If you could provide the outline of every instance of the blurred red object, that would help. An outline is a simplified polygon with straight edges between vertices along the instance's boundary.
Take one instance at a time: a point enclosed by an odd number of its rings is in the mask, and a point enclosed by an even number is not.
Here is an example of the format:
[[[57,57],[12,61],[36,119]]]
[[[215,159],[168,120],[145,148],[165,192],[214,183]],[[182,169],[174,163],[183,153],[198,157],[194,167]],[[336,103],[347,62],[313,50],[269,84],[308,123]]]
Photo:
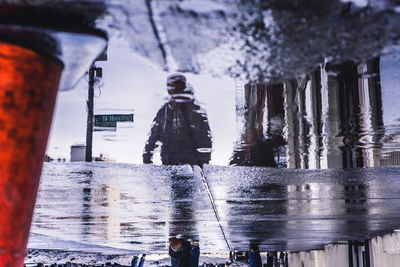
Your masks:
[[[44,156],[58,89],[60,77],[63,69],[63,64],[54,58],[44,56],[26,48],[0,41],[0,266],[23,266],[31,222],[39,184]]]

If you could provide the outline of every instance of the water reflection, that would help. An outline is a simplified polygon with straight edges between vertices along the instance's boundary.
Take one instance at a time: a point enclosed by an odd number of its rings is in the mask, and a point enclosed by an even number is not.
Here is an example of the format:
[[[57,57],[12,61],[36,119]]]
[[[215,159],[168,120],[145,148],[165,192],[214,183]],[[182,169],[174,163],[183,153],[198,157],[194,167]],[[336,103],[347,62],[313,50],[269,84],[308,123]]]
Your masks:
[[[160,108],[153,122],[149,137],[144,149],[143,158],[143,163],[147,164],[152,163],[152,157],[155,149],[161,142],[161,160],[164,165],[178,165],[189,164],[201,166],[206,163],[209,163],[211,155],[211,133],[206,113],[194,100],[194,89],[187,81],[186,77],[178,72],[167,76],[167,88],[169,96],[169,101]]]
[[[196,213],[196,205],[194,198],[195,191],[198,187],[199,184],[195,177],[189,174],[184,175],[181,170],[178,169],[177,171],[173,171],[171,178],[171,195],[172,207],[170,215],[169,236],[173,236],[182,235],[186,238],[195,240],[199,240],[199,235],[197,226]]]
[[[398,26],[399,18],[396,4],[392,1],[348,1],[328,0],[323,2],[314,0],[284,1],[271,1],[245,0],[247,1],[238,1],[237,7],[239,11],[232,32],[238,41],[238,54],[243,55],[238,60],[236,66],[231,69],[237,75],[243,77],[248,81],[269,81],[278,82],[291,77],[303,77],[322,63],[327,62],[338,64],[349,61],[360,62],[364,59],[368,59],[383,52],[392,45],[398,45]]]
[[[363,240],[380,233],[386,227],[391,227],[396,223],[392,220],[400,215],[396,212],[392,213],[399,202],[392,199],[394,191],[390,190],[390,186],[381,184],[396,180],[396,176],[386,175],[397,168],[386,169],[381,168],[370,171],[365,171],[361,169],[313,171],[307,170],[278,170],[263,168],[235,167],[213,167],[208,170],[207,175],[210,187],[214,193],[227,236],[234,250],[245,249],[249,243],[258,243],[262,251],[288,250],[301,251],[321,248],[321,244],[327,244],[347,240]],[[221,197],[216,193],[220,191],[226,191],[225,195]],[[246,173],[246,179],[243,179],[243,173]]]
[[[282,167],[286,165],[284,161],[285,155],[281,153],[285,142],[283,138],[284,115],[283,102],[283,85],[256,84],[254,85],[247,84],[244,88],[244,105],[241,105],[239,98],[236,108],[237,121],[240,123],[242,119],[244,122],[241,138],[235,149],[229,165],[247,166]]]
[[[89,179],[87,180],[88,184],[87,184],[89,187],[86,187],[82,189],[82,219],[83,223],[82,232],[82,237],[83,235],[85,242],[89,241],[87,240],[91,232],[90,229],[90,224],[93,219],[92,205],[90,204],[92,200],[92,190],[90,187],[90,176]]]
[[[398,145],[388,144],[397,134],[397,123],[386,118],[387,123],[385,126],[384,110],[394,108],[383,105],[383,98],[386,92],[390,92],[391,88],[382,88],[380,62],[381,58],[375,58],[358,64],[349,62],[336,65],[328,64],[320,67],[302,79],[291,79],[275,85],[267,84],[248,84],[244,86],[243,107],[237,109],[238,116],[243,118],[244,124],[239,145],[235,148],[231,164],[251,166],[283,167],[308,169],[370,167],[398,165]],[[391,136],[386,135],[387,130],[391,130]]]
[[[78,5],[70,1],[58,1],[57,6],[48,1],[35,5],[20,1],[1,3],[4,15],[1,19],[5,22],[21,23],[28,25],[46,26],[40,15],[48,13],[56,28],[69,28],[73,31],[98,25],[111,32],[115,27],[125,33],[136,53],[147,57],[165,68],[196,72],[203,69],[212,69],[219,65],[213,61],[234,62],[232,68],[234,75],[247,77],[247,81],[273,81],[268,83],[247,84],[241,93],[246,111],[237,111],[245,120],[240,138],[229,162],[233,165],[302,168],[321,168],[392,165],[399,163],[399,155],[394,147],[398,142],[396,132],[388,132],[389,125],[382,116],[385,107],[382,101],[382,92],[391,88],[380,89],[380,59],[368,59],[373,55],[385,54],[396,47],[399,35],[397,6],[390,1],[384,1],[378,5],[366,2],[361,6],[348,2],[330,0],[323,4],[318,1],[237,1],[233,4],[222,1],[215,3],[206,2],[204,10],[191,1],[156,1],[144,6],[142,2],[122,1],[100,1],[95,4],[90,1],[83,1]],[[62,39],[64,57],[71,58],[69,50],[85,38],[74,35],[68,42]],[[92,41],[84,49],[102,48],[105,44]],[[229,53],[218,53],[223,46],[240,48]],[[217,49],[210,61],[208,53],[213,49]],[[25,11],[31,9],[31,16],[26,16]],[[74,69],[81,64],[72,64]]]
[[[216,247],[215,251],[224,250],[226,246],[201,179],[196,179],[182,166],[167,166],[108,164],[83,164],[53,163],[45,166],[44,172],[32,227],[32,233],[41,235],[31,237],[30,248],[55,249],[81,249],[85,246],[85,251],[102,251],[106,245],[108,250],[119,251],[129,250],[140,253],[165,251],[168,236],[181,234],[188,238],[208,241],[201,247],[207,250]]]
[[[287,113],[293,113],[300,118],[301,123],[294,121],[292,127],[288,127],[288,138],[293,140],[294,146],[289,148],[288,166],[292,168],[343,168],[379,166],[379,155],[375,155],[379,150],[382,133],[382,109],[379,64],[379,58],[361,64],[347,63],[334,66],[327,65],[317,70],[306,80],[300,86],[292,87],[287,86],[286,94],[296,96],[295,100],[286,106]],[[294,154],[299,151],[296,156]]]
[[[93,179],[94,175],[92,170],[88,170],[90,171],[84,172],[85,180],[81,182],[85,185],[82,189],[82,210],[81,214],[82,226],[81,233],[84,242],[92,242],[98,239],[103,239],[112,241],[113,238],[119,238],[119,236],[115,236],[115,237],[110,234],[113,232],[118,231],[118,227],[116,225],[110,224],[110,218],[112,215],[107,212],[99,212],[97,205],[104,206],[108,206],[108,203],[112,201],[106,191],[109,191],[109,187],[105,186],[98,188],[92,183],[94,183]],[[110,208],[109,211],[113,211]]]
[[[227,251],[227,246],[201,179],[183,175],[181,166],[166,166],[107,164],[92,164],[88,166],[84,164],[53,163],[46,164],[34,217],[30,242],[30,248],[94,251],[103,251],[113,249],[147,252],[167,251],[166,241],[170,235],[182,234],[188,238],[200,239],[202,252]],[[400,190],[399,171],[397,167],[358,169],[300,170],[251,167],[229,167],[207,166],[204,171],[218,211],[222,228],[232,249],[246,251],[250,243],[259,244],[261,251],[300,251],[320,248],[326,244],[347,240],[361,240],[392,231],[398,227],[400,202],[399,194]],[[92,178],[78,173],[87,173],[89,169],[93,172]]]
[[[82,232],[83,242],[91,242],[100,239],[107,240],[111,244],[120,239],[121,235],[121,227],[120,218],[116,213],[120,208],[120,195],[119,191],[109,186],[104,185],[99,188],[95,187],[89,179],[86,187],[82,189]],[[101,212],[102,207],[108,212]]]

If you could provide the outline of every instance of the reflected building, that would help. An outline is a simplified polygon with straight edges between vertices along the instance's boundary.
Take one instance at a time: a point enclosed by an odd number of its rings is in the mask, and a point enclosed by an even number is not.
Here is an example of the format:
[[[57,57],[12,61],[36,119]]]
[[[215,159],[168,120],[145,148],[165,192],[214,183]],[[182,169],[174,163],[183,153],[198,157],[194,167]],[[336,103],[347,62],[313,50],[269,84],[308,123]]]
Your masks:
[[[382,108],[382,96],[380,80],[380,58],[375,59],[358,64],[350,62],[337,65],[326,65],[320,67],[303,79],[285,81],[284,86],[287,153],[287,168],[316,169],[369,167],[381,166],[382,139],[384,135],[384,130]],[[318,199],[321,192],[325,198],[333,192],[342,192],[343,196],[335,195],[341,199],[327,204],[327,209],[333,215],[342,214],[346,217],[349,213],[354,217],[341,226],[336,225],[326,229],[324,228],[328,223],[321,224],[321,235],[329,235],[330,231],[338,233],[350,231],[355,224],[361,232],[367,233],[370,226],[366,217],[373,212],[367,206],[368,191],[364,179],[359,179],[357,184],[345,185],[342,190],[338,187],[337,191],[327,190],[326,185],[319,183],[310,184],[310,199]],[[309,209],[310,216],[316,216],[321,207],[313,206],[311,201]],[[351,238],[340,234],[338,238],[345,240]],[[288,188],[289,194],[296,194],[295,190]]]
[[[398,143],[400,135],[395,117],[388,121],[388,112],[384,113],[383,101],[388,98],[387,89],[381,87],[381,58],[375,58],[361,63],[349,62],[323,65],[303,78],[285,80],[280,84],[248,84],[243,87],[243,96],[237,93],[237,106],[236,111],[241,135],[230,164],[249,166],[283,167],[301,169],[344,169],[398,165],[400,161]],[[310,240],[315,239],[315,232],[319,233],[319,238],[326,239],[336,238],[335,242],[354,240],[363,240],[376,226],[376,222],[370,218],[385,213],[387,208],[378,204],[373,198],[368,181],[375,178],[373,174],[362,171],[356,176],[346,170],[347,175],[340,177],[341,170],[330,170],[334,184],[328,184],[324,181],[313,181],[306,183],[288,183],[276,196],[266,189],[268,198],[250,214],[262,214],[264,218],[268,217],[268,202],[283,200],[279,212],[274,212],[279,220],[283,216],[287,216],[287,221],[274,228],[274,232],[284,236],[285,232],[301,228],[303,218],[314,218],[318,223],[311,225],[301,234],[304,239]],[[266,250],[274,241],[289,248],[298,246],[295,240],[282,241],[279,237],[264,231],[264,238],[252,241],[259,242]],[[254,233],[263,226],[267,225],[266,221],[246,225],[243,232]],[[260,180],[266,184],[265,188],[271,188],[276,181],[269,174]],[[245,188],[250,192],[258,192],[261,183],[258,179],[251,189]],[[274,117],[282,118],[282,128],[273,127]],[[383,190],[384,184],[376,183],[372,190]],[[246,209],[252,208],[253,203],[244,198],[247,205]],[[264,142],[270,144],[271,149],[263,149]],[[276,164],[263,164],[272,158]],[[277,153],[279,146],[285,155]],[[353,232],[356,226],[357,234],[348,234]],[[338,218],[342,223],[335,223]],[[277,138],[275,134],[279,134],[281,139]],[[371,208],[371,203],[377,204]],[[382,69],[386,70],[383,62]]]
[[[242,128],[241,133],[229,165],[246,166],[285,167],[285,157],[283,133],[284,124],[283,93],[283,88],[282,84],[246,84],[243,88],[243,93],[240,97],[240,88],[236,88],[236,107],[237,125]]]
[[[286,143],[284,139],[285,112],[284,107],[284,89],[283,84],[247,84],[241,87],[237,85],[236,92],[236,107],[237,129],[240,133],[239,139],[229,165],[246,166],[277,167],[286,167]],[[281,218],[285,217],[288,212],[287,187],[279,183],[272,183],[267,178],[255,184],[250,183],[248,188],[243,188],[232,190],[232,194],[240,194],[232,198],[241,198],[247,200],[235,203],[235,208],[227,208],[228,218],[236,218],[228,222],[229,227],[228,237],[238,233],[244,233],[252,237],[249,241],[246,237],[240,242],[232,243],[233,249],[245,247],[250,243],[261,245],[260,249],[266,251],[285,250],[286,246],[285,231],[287,231],[287,221],[280,219],[271,221],[270,216],[277,215]],[[248,214],[241,224],[237,224],[237,217],[243,214]],[[268,224],[268,230],[265,229]]]
[[[365,62],[357,64],[350,62],[337,65],[323,65],[304,78],[286,80],[280,84],[245,84],[242,97],[238,88],[236,100],[237,125],[242,128],[239,142],[237,144],[230,164],[245,166],[287,167],[291,168],[314,169],[368,167],[387,165],[390,160],[382,156],[383,139],[385,133],[382,110],[382,96],[380,78],[380,59],[376,58]]]
[[[292,168],[312,169],[370,167],[380,166],[382,142],[381,141],[384,134],[382,114],[382,99],[379,72],[379,59],[377,58],[361,64],[348,63],[332,66],[323,66],[312,73],[305,79],[284,81],[285,105],[285,115],[287,138],[287,167]]]

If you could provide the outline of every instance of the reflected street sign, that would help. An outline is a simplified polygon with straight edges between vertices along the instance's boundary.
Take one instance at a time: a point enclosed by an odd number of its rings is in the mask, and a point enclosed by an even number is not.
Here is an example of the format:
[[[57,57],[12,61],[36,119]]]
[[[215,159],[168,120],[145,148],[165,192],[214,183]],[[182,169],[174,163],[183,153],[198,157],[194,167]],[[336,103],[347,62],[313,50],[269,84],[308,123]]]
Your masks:
[[[98,123],[119,122],[133,122],[134,116],[134,114],[109,114],[105,115],[95,115],[95,126],[97,122]]]

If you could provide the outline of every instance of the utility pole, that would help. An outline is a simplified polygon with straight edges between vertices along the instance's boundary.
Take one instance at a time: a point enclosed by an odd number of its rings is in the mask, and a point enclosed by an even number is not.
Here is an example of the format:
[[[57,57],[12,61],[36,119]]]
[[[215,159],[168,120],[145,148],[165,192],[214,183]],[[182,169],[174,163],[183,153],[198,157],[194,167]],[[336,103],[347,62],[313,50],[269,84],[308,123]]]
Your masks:
[[[87,121],[86,145],[85,162],[92,162],[92,142],[93,137],[94,115],[94,85],[97,81],[97,77],[102,79],[102,68],[98,68],[95,66],[95,62],[100,61],[107,61],[107,46],[104,50],[92,64],[89,70],[88,96],[87,105],[88,112]]]
[[[87,110],[88,108],[87,123],[86,144],[86,148],[85,161],[88,162],[92,162],[92,147],[93,131],[93,127],[94,121],[93,123],[94,114],[93,109],[94,111],[94,100],[93,102],[94,94],[94,90],[95,76],[96,68],[94,64],[93,62],[89,70],[89,82],[88,91]]]

